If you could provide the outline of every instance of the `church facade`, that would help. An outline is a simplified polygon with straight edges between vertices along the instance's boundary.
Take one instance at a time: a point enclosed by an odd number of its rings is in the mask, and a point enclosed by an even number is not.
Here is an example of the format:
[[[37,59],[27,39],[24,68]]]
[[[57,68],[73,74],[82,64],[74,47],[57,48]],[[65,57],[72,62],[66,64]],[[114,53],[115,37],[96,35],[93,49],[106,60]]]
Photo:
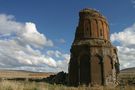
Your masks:
[[[88,8],[81,10],[79,13],[79,21],[75,34],[75,38],[72,44],[70,52],[71,52],[71,57],[70,59],[68,71],[69,71],[68,80],[69,85],[73,85],[76,86],[85,84],[86,85],[111,85],[116,83],[117,79],[117,75],[119,71],[119,62],[117,54],[117,48],[112,45],[110,41],[110,37],[109,33],[110,31],[108,23],[105,17],[97,11],[92,9],[86,9]]]

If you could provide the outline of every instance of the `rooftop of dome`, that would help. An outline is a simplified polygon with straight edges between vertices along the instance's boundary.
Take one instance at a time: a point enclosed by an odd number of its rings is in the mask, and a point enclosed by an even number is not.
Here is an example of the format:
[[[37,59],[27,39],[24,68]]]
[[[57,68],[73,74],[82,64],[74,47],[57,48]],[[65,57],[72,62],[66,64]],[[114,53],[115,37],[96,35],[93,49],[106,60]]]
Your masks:
[[[89,15],[100,17],[105,18],[99,11],[91,8],[85,8],[81,10],[80,9],[80,14],[82,13],[91,14]]]
[[[81,12],[94,12],[99,13],[97,10],[90,8],[85,8],[80,11]]]

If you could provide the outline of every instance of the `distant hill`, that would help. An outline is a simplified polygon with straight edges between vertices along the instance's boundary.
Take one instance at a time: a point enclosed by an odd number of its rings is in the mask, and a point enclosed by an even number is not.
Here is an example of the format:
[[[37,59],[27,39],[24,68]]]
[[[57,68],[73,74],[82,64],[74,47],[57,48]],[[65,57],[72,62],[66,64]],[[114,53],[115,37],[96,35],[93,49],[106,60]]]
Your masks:
[[[134,78],[135,78],[135,67],[131,67],[133,68],[127,68],[120,71],[119,75],[119,79],[124,80],[128,80],[126,81],[131,80]]]
[[[123,69],[119,72],[123,73],[126,72],[124,73],[128,72],[126,73],[131,72],[135,72],[135,67],[131,67],[133,68],[129,68]]]
[[[9,70],[5,69],[4,71],[4,69],[0,69],[0,72],[19,72],[30,73],[34,73],[31,71],[19,70]]]
[[[36,72],[21,70],[6,70],[0,69],[0,78],[11,78],[9,79],[16,78],[33,78],[31,79],[35,78],[33,79],[43,78],[50,77],[48,76],[53,75],[56,73],[50,72]]]
[[[135,85],[135,67],[131,67],[133,68],[128,68],[121,70],[119,75],[118,76],[120,82],[126,84],[131,85]]]

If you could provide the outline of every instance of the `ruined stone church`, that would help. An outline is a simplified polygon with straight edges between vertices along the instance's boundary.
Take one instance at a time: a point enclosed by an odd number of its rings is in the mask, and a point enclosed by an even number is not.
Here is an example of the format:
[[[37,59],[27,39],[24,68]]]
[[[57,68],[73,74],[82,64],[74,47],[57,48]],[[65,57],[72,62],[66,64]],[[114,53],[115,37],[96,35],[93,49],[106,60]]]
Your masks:
[[[112,85],[116,84],[117,79],[117,75],[119,71],[119,62],[117,54],[117,49],[111,43],[110,38],[110,34],[109,36],[110,31],[108,23],[105,17],[97,11],[95,10],[86,8],[86,9],[81,10],[79,13],[79,21],[75,34],[75,38],[72,44],[70,52],[71,52],[71,56],[69,64],[69,69],[68,82],[71,86],[72,85],[76,86],[85,84],[86,85]]]

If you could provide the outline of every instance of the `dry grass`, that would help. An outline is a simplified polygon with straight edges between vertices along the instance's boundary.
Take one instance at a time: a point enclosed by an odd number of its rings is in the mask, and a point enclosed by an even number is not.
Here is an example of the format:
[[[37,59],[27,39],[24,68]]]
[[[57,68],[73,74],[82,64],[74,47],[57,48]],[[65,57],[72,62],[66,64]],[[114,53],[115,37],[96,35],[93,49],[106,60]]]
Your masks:
[[[30,82],[20,81],[22,82],[16,81],[0,81],[0,90],[135,90],[135,87],[133,86],[119,87],[114,88],[104,87],[97,87],[99,86],[95,87],[88,87],[82,86],[77,88],[75,87],[69,87],[61,85],[52,85],[47,83],[39,82],[41,83],[34,82]]]

